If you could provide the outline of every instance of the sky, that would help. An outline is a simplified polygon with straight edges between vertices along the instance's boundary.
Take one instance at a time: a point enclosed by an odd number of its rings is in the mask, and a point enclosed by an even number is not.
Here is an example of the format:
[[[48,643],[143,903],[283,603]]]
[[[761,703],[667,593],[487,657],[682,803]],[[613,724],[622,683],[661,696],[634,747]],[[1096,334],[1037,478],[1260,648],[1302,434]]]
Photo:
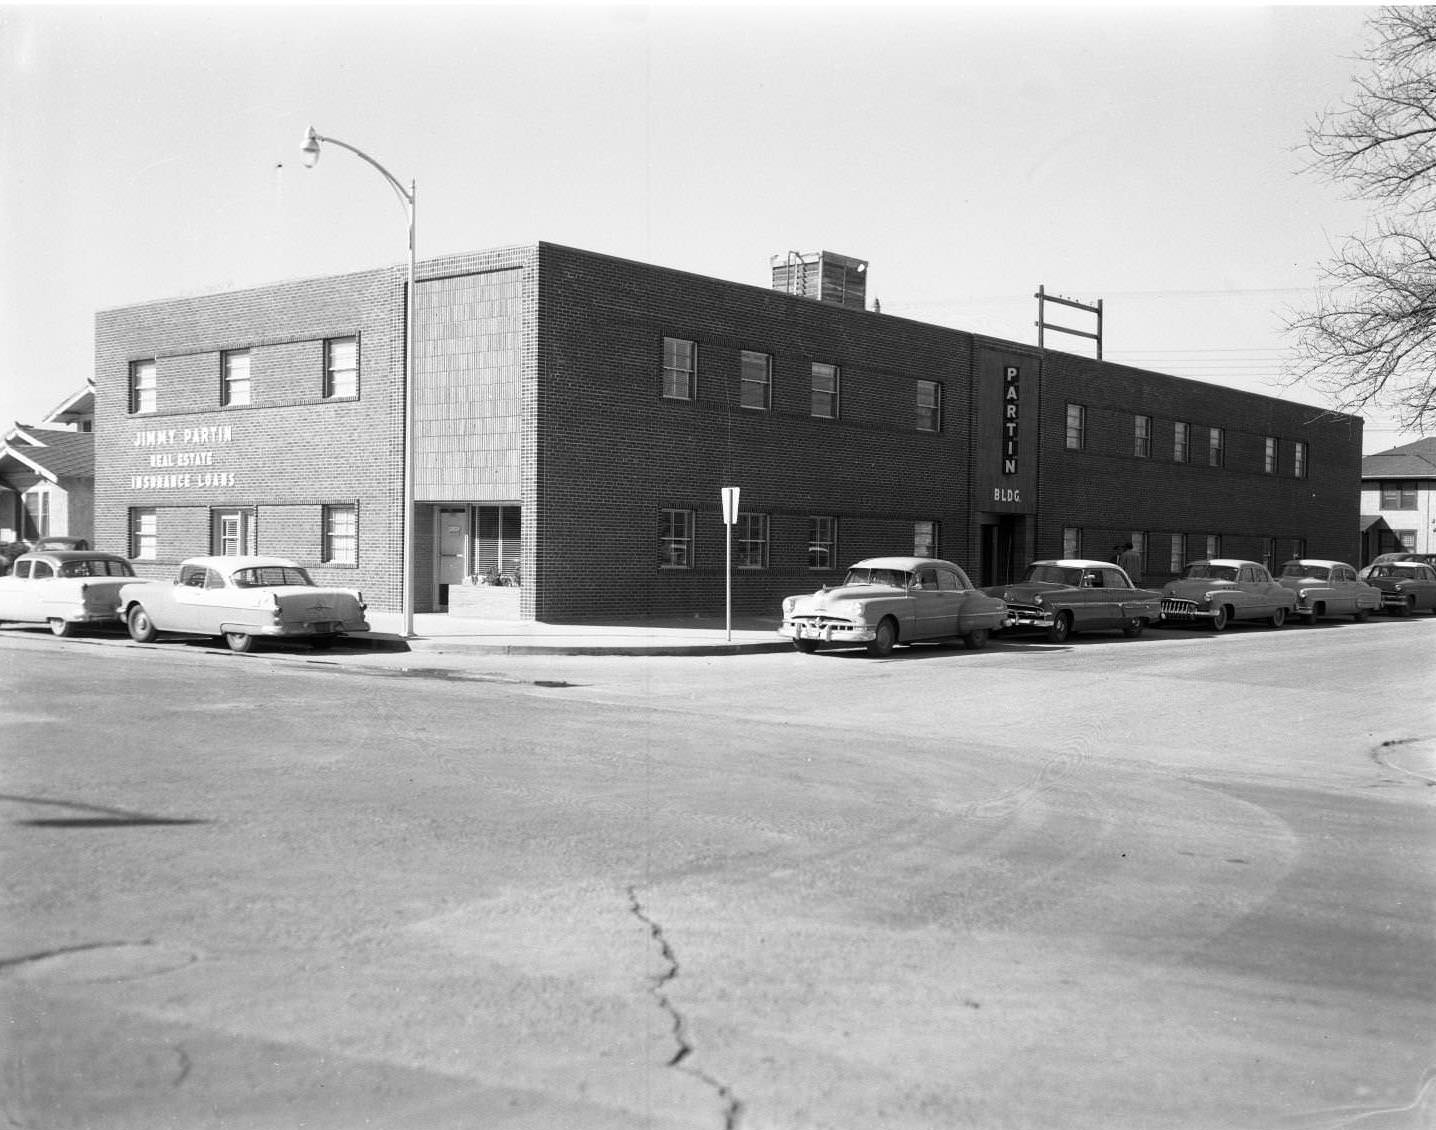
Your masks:
[[[1312,298],[1331,250],[1370,224],[1370,209],[1305,169],[1300,144],[1318,112],[1350,94],[1373,8],[1296,6],[684,4],[680,5],[0,5],[0,424],[37,421],[93,375],[93,316],[102,309],[403,263],[407,226],[401,201],[365,162],[333,146],[308,170],[298,154],[306,125],[361,149],[416,191],[419,258],[543,240],[766,287],[771,255],[823,249],[869,261],[868,294],[886,313],[1035,344],[1036,289],[1104,306],[1105,358],[1324,407],[1320,393],[1281,383],[1294,344],[1282,327]],[[1369,414],[1366,452],[1418,439]],[[1090,355],[1090,341],[1048,333],[1047,346]],[[1049,308],[1049,319],[1090,331],[1091,318]]]

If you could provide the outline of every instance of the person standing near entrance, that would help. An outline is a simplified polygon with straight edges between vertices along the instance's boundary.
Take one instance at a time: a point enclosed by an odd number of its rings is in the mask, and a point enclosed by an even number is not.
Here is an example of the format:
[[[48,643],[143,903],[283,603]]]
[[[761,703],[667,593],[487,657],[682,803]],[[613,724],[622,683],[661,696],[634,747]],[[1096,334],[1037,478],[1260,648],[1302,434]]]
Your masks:
[[[1141,555],[1136,551],[1132,541],[1123,543],[1117,562],[1130,579],[1135,588],[1140,586],[1142,565]]]

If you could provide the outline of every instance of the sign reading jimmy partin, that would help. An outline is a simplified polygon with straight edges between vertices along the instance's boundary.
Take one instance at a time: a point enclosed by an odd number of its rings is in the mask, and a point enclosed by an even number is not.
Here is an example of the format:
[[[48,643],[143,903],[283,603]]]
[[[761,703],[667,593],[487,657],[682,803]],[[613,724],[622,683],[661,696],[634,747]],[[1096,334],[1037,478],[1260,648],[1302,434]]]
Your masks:
[[[1036,510],[1036,460],[1038,416],[1039,366],[1037,356],[982,349],[974,357],[975,398],[973,428],[974,446],[972,510],[979,512],[1030,513]]]

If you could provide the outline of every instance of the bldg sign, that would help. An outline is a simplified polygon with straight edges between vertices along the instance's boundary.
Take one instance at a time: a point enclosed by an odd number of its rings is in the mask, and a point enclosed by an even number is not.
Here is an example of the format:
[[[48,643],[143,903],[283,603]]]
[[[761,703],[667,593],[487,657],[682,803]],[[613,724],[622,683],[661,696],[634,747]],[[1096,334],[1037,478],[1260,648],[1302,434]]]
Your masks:
[[[1002,462],[1002,472],[1005,477],[1018,475],[1018,463],[1020,412],[1020,368],[1015,365],[1005,365],[1003,377],[1003,406],[1002,427],[1003,431]]]
[[[1038,408],[1040,373],[1037,360],[1029,355],[994,349],[980,350],[974,360],[974,451],[971,507],[979,513],[1018,514],[1034,512],[1036,505],[1036,446],[1029,431],[1040,423]]]
[[[136,453],[144,456],[147,473],[131,474],[129,478],[130,489],[144,491],[231,488],[237,484],[234,471],[215,470],[216,448],[233,442],[233,425],[215,425],[198,427],[141,429],[134,434],[132,445]]]

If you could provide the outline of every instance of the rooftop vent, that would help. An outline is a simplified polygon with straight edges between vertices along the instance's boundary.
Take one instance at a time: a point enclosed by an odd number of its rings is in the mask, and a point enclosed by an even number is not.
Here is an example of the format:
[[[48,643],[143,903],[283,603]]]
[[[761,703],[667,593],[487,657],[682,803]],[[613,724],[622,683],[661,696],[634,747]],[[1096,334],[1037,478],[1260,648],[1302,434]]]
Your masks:
[[[866,280],[867,262],[828,251],[808,252],[790,251],[771,256],[772,288],[793,295],[856,309],[864,309],[866,305]]]

